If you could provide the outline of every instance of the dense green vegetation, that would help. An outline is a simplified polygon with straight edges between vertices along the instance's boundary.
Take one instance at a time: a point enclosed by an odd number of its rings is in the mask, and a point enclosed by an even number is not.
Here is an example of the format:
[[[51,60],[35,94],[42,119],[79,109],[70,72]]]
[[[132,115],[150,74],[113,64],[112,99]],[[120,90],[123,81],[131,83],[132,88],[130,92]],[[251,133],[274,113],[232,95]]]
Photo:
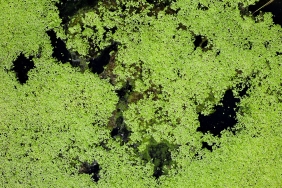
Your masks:
[[[224,0],[220,1],[206,0],[169,0],[165,1],[127,0],[98,1],[93,7],[84,7],[78,10],[71,16],[66,24],[62,25],[56,0],[25,1],[19,0],[1,1],[0,50],[0,170],[1,174],[0,183],[2,187],[182,187],[282,187],[282,181],[282,56],[282,31],[281,26],[273,24],[270,12],[254,18],[243,13],[238,0]],[[216,106],[221,105],[223,96],[230,89],[238,100],[235,127],[222,130],[219,135],[197,131],[200,125],[199,116],[213,114]],[[66,42],[66,47],[84,64],[83,70],[68,63],[63,64],[52,56],[54,48],[46,31],[54,30],[57,36]],[[110,51],[111,59],[102,74],[96,74],[85,66],[90,58],[98,58],[114,41],[118,48]],[[24,83],[20,83],[13,68],[14,62],[21,53],[34,62],[34,68],[28,71],[28,80]],[[95,161],[99,164],[98,181],[93,181],[84,168]],[[245,0],[243,7],[254,4],[256,0]],[[244,87],[248,88],[245,95],[239,95]],[[210,147],[202,147],[204,142]]]

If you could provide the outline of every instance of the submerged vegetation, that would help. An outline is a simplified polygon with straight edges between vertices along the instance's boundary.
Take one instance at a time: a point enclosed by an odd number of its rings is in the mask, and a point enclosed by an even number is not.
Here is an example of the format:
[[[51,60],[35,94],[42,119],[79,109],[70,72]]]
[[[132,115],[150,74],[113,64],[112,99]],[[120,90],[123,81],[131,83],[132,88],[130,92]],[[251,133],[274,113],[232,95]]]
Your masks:
[[[207,187],[281,187],[282,123],[282,31],[281,26],[273,22],[271,13],[261,13],[253,16],[248,7],[255,4],[255,0],[240,1],[182,0],[129,0],[93,1],[81,0],[77,1],[41,0],[36,3],[32,1],[9,0],[0,3],[3,9],[0,19],[3,23],[0,27],[1,31],[0,54],[0,112],[0,152],[1,170],[0,186],[5,187],[133,187]]]

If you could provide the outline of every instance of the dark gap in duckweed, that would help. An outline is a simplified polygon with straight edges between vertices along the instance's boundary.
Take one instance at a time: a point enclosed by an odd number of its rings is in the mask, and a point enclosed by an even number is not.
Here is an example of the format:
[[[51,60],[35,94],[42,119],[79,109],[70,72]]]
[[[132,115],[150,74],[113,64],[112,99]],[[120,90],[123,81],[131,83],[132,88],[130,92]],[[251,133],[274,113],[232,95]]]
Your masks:
[[[165,141],[158,143],[152,138],[151,139],[150,145],[148,145],[146,149],[142,155],[144,160],[148,162],[151,161],[154,165],[154,173],[151,175],[157,179],[159,179],[160,176],[169,174],[168,173],[168,170],[171,166],[173,163],[170,150],[172,149],[170,148],[176,148],[175,146],[171,146],[170,144]]]
[[[70,63],[72,66],[73,67],[79,67],[82,73],[83,72],[87,69],[87,66],[86,61],[90,61],[87,59],[81,58],[79,54],[76,52],[71,52],[66,46],[66,42],[57,36],[54,30],[48,30],[46,33],[50,38],[53,49],[52,57],[56,59],[64,64],[66,63]]]
[[[228,7],[229,8],[233,6],[229,3],[231,2],[226,2],[228,3],[225,3],[223,7],[224,7],[224,9]]]
[[[98,57],[90,59],[90,63],[88,65],[89,68],[93,73],[100,74],[104,71],[104,66],[106,66],[110,61],[111,55],[110,57],[110,52],[115,51],[117,51],[117,48],[120,43],[118,42],[112,42],[112,44],[108,46],[104,49],[102,51]]]
[[[64,64],[64,63],[71,62],[71,55],[69,51],[66,47],[66,43],[61,39],[59,37],[58,39],[54,30],[48,30],[46,33],[50,38],[53,49],[52,57],[60,61]]]
[[[159,179],[160,176],[168,174],[168,170],[173,162],[172,161],[171,156],[170,149],[174,149],[176,147],[170,145],[168,142],[164,142],[158,143],[152,138],[151,139],[150,144],[144,152],[140,152],[138,147],[141,143],[134,143],[127,146],[133,148],[135,153],[137,157],[142,157],[140,158],[147,162],[153,161],[154,165],[154,173],[151,175],[157,179]],[[140,100],[138,93],[134,92],[134,86],[128,79],[122,88],[116,91],[119,98],[119,101],[115,110],[109,122],[110,127],[112,127],[111,136],[113,138],[120,137],[122,140],[121,145],[128,142],[131,131],[127,130],[122,113],[122,111],[126,110],[128,106],[128,103],[135,102]],[[158,89],[153,86],[149,90],[144,93],[148,92],[152,94],[151,92],[157,92]],[[143,93],[141,97],[143,97]]]
[[[103,49],[99,48],[100,42],[101,41],[95,41],[95,39],[91,38],[81,37],[84,39],[88,41],[89,49],[88,53],[86,56],[82,56],[76,51],[71,51],[71,49],[66,49],[65,44],[60,41],[62,40],[55,38],[57,37],[53,37],[52,39],[59,42],[61,49],[65,49],[63,54],[62,52],[57,55],[58,57],[61,53],[64,57],[65,56],[69,58],[63,58],[63,63],[66,62],[70,62],[73,67],[80,67],[81,72],[83,72],[88,68],[94,73],[99,74],[103,73],[104,69],[104,65],[105,67],[111,60],[110,52],[115,51],[116,53],[117,49],[117,45],[120,43],[119,42],[115,42],[111,39],[111,44]],[[91,27],[86,25],[84,27],[81,17],[77,17],[74,22],[68,22],[68,25],[65,25],[66,34],[71,36],[74,35],[67,32],[67,27],[78,24],[79,25],[80,25],[82,31],[83,31],[87,28],[92,29],[94,34],[98,32],[96,26]],[[103,34],[103,40],[106,40],[108,33],[114,34],[116,32],[117,28],[116,26],[112,27],[104,27],[105,32]],[[109,75],[104,74],[100,77],[103,78],[109,77]],[[66,50],[68,50],[68,54],[67,52]],[[108,70],[107,72],[110,74]],[[105,3],[107,2],[102,2]]]
[[[230,130],[234,135],[241,130],[235,127],[235,126],[237,122],[236,115],[237,112],[244,116],[241,109],[236,106],[240,102],[240,98],[248,97],[249,95],[248,90],[250,89],[251,85],[251,79],[252,79],[257,75],[254,73],[243,80],[241,83],[237,84],[234,89],[238,92],[238,98],[234,97],[232,89],[229,89],[226,91],[222,100],[222,105],[215,106],[214,108],[214,112],[211,114],[206,116],[201,114],[199,111],[198,116],[199,114],[198,118],[200,123],[200,127],[197,128],[197,131],[204,133],[202,134],[210,133],[214,136],[222,137],[221,136],[221,131],[226,130]],[[236,69],[237,75],[238,76],[243,73],[242,70]]]
[[[147,15],[151,17],[153,16],[157,17],[157,16],[159,12],[164,10],[165,9],[166,9],[168,15],[169,14],[175,14],[173,13],[178,12],[178,10],[168,9],[165,8],[167,8],[172,4],[170,3],[175,2],[175,0],[146,0],[147,2],[148,3],[153,5],[153,8],[151,8],[149,13]]]
[[[64,25],[69,21],[71,17],[77,13],[77,11],[83,8],[88,8],[86,7],[92,8],[98,4],[98,0],[61,0],[55,4],[59,11],[59,16],[62,20],[62,24]]]
[[[202,142],[202,147],[200,148],[205,149],[207,149],[212,152],[213,150],[213,145],[216,143],[211,144],[211,145],[206,142]]]
[[[242,3],[238,3],[238,8],[240,11],[240,15],[244,20],[244,16],[250,16],[251,14],[248,9],[248,7],[247,7]]]
[[[197,9],[200,10],[207,11],[209,8],[206,6],[200,3],[198,3]]]
[[[165,14],[170,15],[175,15],[182,9],[178,8],[176,10],[172,9],[170,6],[166,8],[168,9],[165,10]]]
[[[145,0],[150,4],[152,4],[157,7],[158,6],[166,6],[164,7],[168,6],[173,2],[175,2],[175,0]]]
[[[93,57],[97,56],[98,52],[99,50],[100,52],[100,47],[96,44],[95,43],[93,39],[92,38],[88,38],[87,40],[89,45],[89,48],[88,53],[89,57]],[[94,49],[99,49],[97,50]]]
[[[111,28],[105,27],[104,28],[105,32],[103,34],[103,40],[106,40],[107,36],[107,33],[111,32],[111,34],[113,34],[117,31],[117,27],[115,26]]]
[[[264,45],[266,49],[269,48],[269,43],[270,45],[269,41],[265,41],[267,42],[264,42]]]
[[[198,49],[196,48],[201,48],[204,52],[212,49],[212,45],[209,44],[209,41],[207,37],[206,36],[198,35],[193,34],[195,39],[194,42],[194,50]]]
[[[253,43],[248,40],[248,38],[245,38],[245,41],[243,45],[242,43],[242,49],[247,50],[252,50],[253,46]]]
[[[101,170],[100,166],[97,161],[93,161],[90,165],[88,162],[83,162],[80,167],[79,170],[79,174],[88,174],[92,177],[91,178],[94,182],[98,182],[100,178],[99,173],[100,169]]]
[[[282,26],[282,1],[280,0],[275,0],[269,4],[262,8],[261,7],[265,5],[265,4],[269,2],[269,0],[260,0],[254,5],[250,5],[248,8],[251,13],[255,12],[253,15],[256,17],[257,16],[263,13],[267,12],[271,12],[273,15],[273,22],[276,24],[280,24],[278,25]],[[262,9],[258,10],[260,11],[254,12],[260,8],[261,8]]]
[[[128,96],[133,90],[133,86],[128,82],[124,83],[126,84],[121,88],[122,89],[116,90],[116,92],[120,100],[125,101],[128,97]]]
[[[225,130],[226,129],[231,129],[235,126],[237,122],[236,115],[237,109],[236,103],[240,103],[240,99],[234,97],[233,93],[231,89],[230,89],[226,91],[222,101],[222,106],[215,106],[214,108],[215,112],[211,114],[206,116],[200,113],[198,113],[198,118],[200,123],[200,127],[197,128],[197,131],[202,132],[203,134],[207,133],[211,133],[215,136],[221,136],[221,131]]]
[[[239,89],[239,97],[243,98],[244,97],[249,97],[249,94],[246,92],[248,91],[250,87],[250,83],[251,77],[247,77],[245,82],[244,83],[240,83],[236,85],[236,88]],[[243,71],[239,70],[240,72],[238,73],[242,74],[242,72]]]
[[[175,29],[180,30],[188,31],[186,30],[188,30],[187,26],[181,23],[179,23],[177,28]]]
[[[121,89],[117,90],[116,91],[117,95],[119,98],[119,100],[116,106],[116,110],[112,113],[112,116],[109,121],[109,127],[112,129],[110,134],[112,138],[116,139],[114,138],[120,137],[122,141],[121,144],[127,143],[129,141],[129,137],[131,133],[130,129],[129,131],[124,121],[123,114],[122,112],[126,110],[128,107],[128,97],[133,90],[133,86],[128,82],[126,82],[124,86]]]
[[[155,165],[154,172],[153,176],[157,179],[162,175],[166,175],[163,171],[163,167],[167,164],[165,161],[171,161],[171,154],[170,154],[168,145],[163,143],[158,143],[160,144],[153,145],[147,148],[149,152],[149,155]],[[124,139],[122,135],[126,135],[126,131],[130,132],[125,128],[125,131],[123,126],[124,124],[124,120],[121,112],[121,114],[115,119],[115,123],[116,127],[112,129],[111,135],[112,137],[116,137],[118,136]],[[197,47],[201,47],[202,49],[207,47],[208,43],[207,39],[202,39],[202,37]],[[117,91],[118,94],[120,98],[124,98],[122,100],[123,102],[127,101],[129,96],[125,97],[127,92],[121,91]],[[212,146],[210,145],[206,142],[202,142],[202,149],[206,148],[207,149],[211,151],[212,151]],[[144,94],[141,94],[138,93],[135,95],[138,95],[137,100],[140,100],[142,97],[139,96]],[[86,167],[87,167],[89,170],[91,165],[87,163]],[[105,59],[109,59],[107,54]],[[133,93],[132,90],[128,93]],[[107,32],[111,32],[110,29],[109,31],[105,31]],[[126,88],[123,89],[126,90]]]
[[[129,131],[126,127],[125,123],[124,122],[123,116],[122,115],[116,119],[115,126],[112,130],[110,134],[111,134],[111,137],[115,139],[116,137],[120,137],[122,141],[121,145],[122,144],[127,143],[129,140],[129,138],[131,131]]]
[[[245,16],[250,16],[258,22],[259,22],[263,21],[263,17],[262,17],[265,12],[271,12],[273,16],[273,20],[274,24],[278,24],[278,25],[282,26],[282,1],[280,0],[275,0],[267,5],[266,4],[270,1],[268,0],[261,0],[256,3],[256,4],[248,6],[246,6],[242,3],[239,3],[238,6],[242,18]],[[260,7],[265,6],[262,8]]]
[[[35,68],[34,62],[32,60],[33,56],[29,56],[27,59],[23,53],[21,53],[13,63],[13,65],[11,69],[13,71],[16,73],[17,80],[22,84],[26,83],[26,82],[28,79],[28,71],[29,71],[34,68]]]

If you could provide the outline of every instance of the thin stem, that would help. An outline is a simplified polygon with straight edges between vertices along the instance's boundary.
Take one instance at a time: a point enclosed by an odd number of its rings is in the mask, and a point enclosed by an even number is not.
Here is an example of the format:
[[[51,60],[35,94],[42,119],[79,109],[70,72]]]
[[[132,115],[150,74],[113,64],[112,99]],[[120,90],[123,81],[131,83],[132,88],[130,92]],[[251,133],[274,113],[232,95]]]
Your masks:
[[[252,13],[252,15],[266,6],[273,2],[275,0],[271,0],[269,1],[258,9]]]

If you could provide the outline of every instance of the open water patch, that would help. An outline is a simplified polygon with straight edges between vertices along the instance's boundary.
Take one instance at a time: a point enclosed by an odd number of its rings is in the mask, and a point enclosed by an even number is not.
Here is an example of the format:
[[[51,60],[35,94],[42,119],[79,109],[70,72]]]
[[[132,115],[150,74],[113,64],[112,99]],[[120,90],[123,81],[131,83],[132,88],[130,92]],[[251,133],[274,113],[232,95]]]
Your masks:
[[[28,79],[28,73],[31,69],[35,68],[35,66],[33,60],[32,61],[33,56],[29,56],[28,59],[22,52],[13,63],[13,66],[11,70],[15,72],[16,74],[17,80],[22,84],[26,83],[26,82]]]

